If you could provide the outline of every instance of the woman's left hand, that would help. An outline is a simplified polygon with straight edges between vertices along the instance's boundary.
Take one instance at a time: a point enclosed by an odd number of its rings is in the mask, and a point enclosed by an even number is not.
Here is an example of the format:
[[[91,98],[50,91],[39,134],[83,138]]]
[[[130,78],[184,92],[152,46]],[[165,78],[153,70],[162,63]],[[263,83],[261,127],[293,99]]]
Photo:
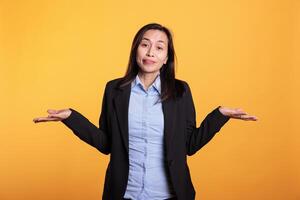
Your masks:
[[[247,121],[256,121],[259,119],[255,116],[251,115],[249,115],[240,108],[232,109],[225,107],[221,106],[220,108],[219,106],[219,110],[222,114],[231,118],[239,119]]]

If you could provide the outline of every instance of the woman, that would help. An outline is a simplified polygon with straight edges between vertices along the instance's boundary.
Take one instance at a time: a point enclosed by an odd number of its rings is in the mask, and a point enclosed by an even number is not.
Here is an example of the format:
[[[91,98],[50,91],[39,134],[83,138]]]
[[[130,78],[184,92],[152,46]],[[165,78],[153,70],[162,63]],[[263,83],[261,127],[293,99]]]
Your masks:
[[[102,109],[99,121],[99,129],[78,112],[71,108],[59,110],[48,110],[48,117],[35,118],[33,122],[61,121],[68,127],[81,139],[105,154],[110,154],[110,160],[106,172],[103,199],[119,200],[124,199],[167,199],[190,200],[195,199],[195,193],[188,167],[186,157],[194,154],[212,138],[230,118],[254,121],[258,118],[249,115],[240,109],[232,109],[219,106],[206,116],[200,126],[196,128],[195,110],[190,89],[186,82],[175,78],[174,64],[175,52],[171,33],[167,28],[155,23],[151,23],[141,28],[137,33],[133,41],[127,71],[124,77],[109,81],[106,86],[102,103]]]

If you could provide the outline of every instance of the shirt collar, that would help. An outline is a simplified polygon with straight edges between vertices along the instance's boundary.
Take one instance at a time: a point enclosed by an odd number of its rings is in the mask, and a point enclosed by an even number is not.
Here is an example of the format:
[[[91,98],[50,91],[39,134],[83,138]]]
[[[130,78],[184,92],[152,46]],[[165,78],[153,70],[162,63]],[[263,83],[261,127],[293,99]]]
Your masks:
[[[155,80],[149,88],[153,86],[156,89],[159,94],[161,94],[161,81],[160,74],[158,74],[156,78],[155,79]],[[136,77],[132,83],[131,86],[131,88],[137,86],[135,85],[140,85],[143,89],[143,84],[140,79],[138,75],[136,75]]]

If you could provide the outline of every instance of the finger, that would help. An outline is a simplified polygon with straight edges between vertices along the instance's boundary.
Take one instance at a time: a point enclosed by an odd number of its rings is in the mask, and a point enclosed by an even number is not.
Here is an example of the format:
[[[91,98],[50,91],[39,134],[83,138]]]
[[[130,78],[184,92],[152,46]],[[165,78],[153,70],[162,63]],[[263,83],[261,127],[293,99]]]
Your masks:
[[[226,109],[226,111],[229,115],[233,116],[238,115],[248,114],[241,109]]]
[[[34,118],[33,121],[34,122],[36,123],[41,122],[56,121],[62,120],[59,118],[54,118],[44,117],[40,117],[38,118]]]
[[[45,117],[37,117],[39,118],[35,118],[34,117],[33,122],[36,122],[34,123],[45,121]]]
[[[36,117],[38,118],[34,118],[33,121],[36,122],[40,121],[41,120],[45,118],[43,117]]]
[[[53,109],[49,109],[46,111],[50,114],[55,114],[59,111]]]
[[[246,112],[241,109],[235,109],[234,112],[234,114],[241,115],[248,114]]]
[[[234,110],[239,111],[243,111],[243,109],[241,108],[237,108]]]
[[[50,118],[48,119],[38,119],[34,120],[34,123],[47,122],[55,121],[59,121],[62,119],[58,118]]]
[[[59,114],[59,113],[67,111],[69,109],[61,109],[56,111],[58,112],[55,114]]]
[[[62,118],[61,113],[57,113],[59,114],[50,114],[49,113],[48,118]]]
[[[246,116],[248,115],[245,114],[234,114],[230,116],[233,118],[239,119],[248,118]]]
[[[252,120],[250,121],[256,121],[259,119],[255,116],[246,115],[242,115],[240,116],[236,116],[232,118],[234,118],[243,120],[248,121]]]
[[[236,113],[231,115],[232,117],[241,118],[247,116],[247,113]]]
[[[247,120],[256,121],[259,119],[255,116],[247,116],[243,118],[245,119],[243,120]]]

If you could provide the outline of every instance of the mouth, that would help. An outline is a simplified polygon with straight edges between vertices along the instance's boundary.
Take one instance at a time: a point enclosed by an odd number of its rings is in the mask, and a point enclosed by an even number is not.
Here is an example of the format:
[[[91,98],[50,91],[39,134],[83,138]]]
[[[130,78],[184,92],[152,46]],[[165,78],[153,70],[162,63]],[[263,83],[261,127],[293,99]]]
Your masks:
[[[153,64],[157,62],[147,59],[143,59],[142,62],[143,60],[143,64]]]

